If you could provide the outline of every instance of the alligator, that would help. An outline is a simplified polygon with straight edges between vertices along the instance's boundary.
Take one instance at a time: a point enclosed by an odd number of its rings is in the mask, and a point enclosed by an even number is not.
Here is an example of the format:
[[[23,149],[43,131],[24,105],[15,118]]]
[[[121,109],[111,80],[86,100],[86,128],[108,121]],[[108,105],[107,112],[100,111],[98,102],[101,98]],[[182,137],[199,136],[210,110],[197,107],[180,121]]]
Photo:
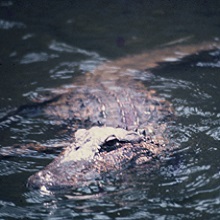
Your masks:
[[[48,190],[66,187],[76,188],[85,186],[96,185],[100,186],[102,182],[116,176],[121,176],[124,171],[137,166],[145,166],[150,163],[159,161],[167,155],[171,153],[174,148],[170,142],[169,138],[168,125],[174,121],[174,111],[171,103],[158,96],[154,90],[146,88],[142,79],[153,77],[149,70],[159,66],[161,62],[170,61],[177,61],[184,57],[198,52],[204,50],[212,50],[218,47],[217,43],[203,43],[195,45],[190,45],[166,46],[137,55],[130,56],[113,61],[109,61],[97,67],[94,71],[77,78],[71,86],[54,90],[54,94],[49,98],[36,104],[46,115],[57,122],[68,121],[70,126],[75,127],[74,141],[53,161],[42,170],[32,175],[28,180],[27,187]],[[15,113],[20,112],[22,108]]]

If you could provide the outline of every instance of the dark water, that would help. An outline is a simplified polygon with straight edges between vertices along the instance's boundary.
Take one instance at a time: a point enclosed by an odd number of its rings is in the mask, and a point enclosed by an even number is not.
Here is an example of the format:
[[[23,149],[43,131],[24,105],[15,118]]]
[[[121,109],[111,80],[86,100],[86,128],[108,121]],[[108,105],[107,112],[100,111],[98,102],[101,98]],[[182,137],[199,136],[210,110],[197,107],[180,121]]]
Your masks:
[[[68,192],[60,192],[56,194],[45,194],[28,190],[25,185],[27,178],[33,173],[45,166],[55,155],[36,154],[29,157],[17,157],[7,158],[0,161],[0,219],[220,219],[220,167],[219,163],[220,153],[220,51],[215,51],[192,56],[185,59],[180,63],[165,65],[152,71],[156,76],[151,82],[149,87],[156,89],[160,95],[172,102],[178,116],[173,129],[172,139],[181,145],[175,152],[175,157],[166,163],[162,163],[159,169],[148,175],[142,175],[138,172],[127,182],[118,183],[109,188],[103,193],[90,192],[75,194]],[[45,93],[52,88],[70,84],[77,75],[92,69],[106,59],[115,59],[130,54],[139,53],[177,39],[192,36],[191,42],[211,41],[218,40],[220,33],[220,2],[216,1],[160,1],[131,1],[127,0],[109,1],[30,1],[0,0],[0,11],[0,116],[21,105],[27,103],[43,92]],[[4,147],[19,143],[25,143],[36,141],[48,144],[69,138],[56,131],[60,128],[44,117],[28,117],[19,119],[15,117],[14,122],[6,123],[0,129],[0,146]]]

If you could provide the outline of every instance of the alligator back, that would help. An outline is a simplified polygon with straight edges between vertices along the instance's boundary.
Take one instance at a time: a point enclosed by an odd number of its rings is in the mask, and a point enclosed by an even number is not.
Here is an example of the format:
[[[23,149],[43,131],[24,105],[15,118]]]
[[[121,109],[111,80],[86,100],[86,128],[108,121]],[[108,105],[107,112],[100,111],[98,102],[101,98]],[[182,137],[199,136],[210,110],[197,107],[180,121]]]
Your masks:
[[[69,87],[61,90],[59,97],[56,101],[50,102],[43,109],[46,114],[57,120],[68,120],[74,123],[80,122],[82,128],[86,127],[89,128],[95,125],[102,126],[106,126],[119,127],[133,130],[138,128],[145,129],[149,131],[156,131],[161,123],[167,122],[173,112],[171,104],[158,96],[154,90],[150,90],[144,85],[142,81],[137,79],[144,78],[149,80],[153,75],[144,69],[156,68],[162,62],[169,60],[177,60],[183,57],[197,52],[201,50],[206,50],[216,48],[217,44],[208,42],[197,45],[178,46],[161,48],[137,55],[131,56],[105,63],[99,66],[92,72],[84,75],[80,77]],[[163,129],[157,132],[162,133]]]
[[[148,132],[154,131],[158,125],[164,123],[173,113],[173,111],[170,103],[161,98],[156,95],[154,90],[148,90],[142,83],[130,78],[130,79],[126,76],[123,82],[120,78],[116,81],[105,81],[99,78],[96,80],[97,76],[93,78],[87,75],[84,80],[85,85],[78,85],[61,95],[57,101],[50,103],[43,109],[46,114],[58,120],[68,120],[76,122],[76,121],[80,122],[83,126],[88,128],[95,125],[98,126],[109,126],[117,128],[118,127],[130,130],[141,129],[147,129]]]

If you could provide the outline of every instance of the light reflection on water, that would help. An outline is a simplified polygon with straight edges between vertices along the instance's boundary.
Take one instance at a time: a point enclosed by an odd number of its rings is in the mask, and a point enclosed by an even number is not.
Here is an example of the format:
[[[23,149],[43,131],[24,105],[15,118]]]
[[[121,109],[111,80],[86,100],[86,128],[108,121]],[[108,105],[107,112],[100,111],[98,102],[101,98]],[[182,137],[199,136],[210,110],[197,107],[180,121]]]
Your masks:
[[[150,77],[151,81],[150,87],[156,89],[160,95],[172,102],[177,114],[176,122],[171,128],[173,132],[171,138],[180,145],[171,157],[150,174],[141,170],[128,176],[123,182],[116,182],[105,186],[104,192],[98,193],[83,189],[77,191],[50,193],[34,191],[29,191],[25,186],[27,178],[33,173],[42,168],[51,161],[54,156],[44,154],[40,155],[32,154],[25,157],[10,157],[0,161],[0,219],[59,219],[68,218],[89,219],[193,219],[197,218],[216,219],[220,213],[220,187],[219,142],[220,138],[219,65],[219,50],[197,56],[178,64],[153,71],[156,77]],[[191,21],[202,19],[210,29],[209,33],[215,34],[219,33],[216,16],[219,14],[218,7],[212,18],[212,9],[207,8],[194,19],[194,12],[189,22],[183,23],[187,19],[183,10],[173,10],[177,23],[174,27],[169,24],[174,22],[165,8],[150,6],[145,8],[148,19],[142,19],[147,16],[140,14],[133,19],[132,9],[122,3],[124,9],[119,18],[112,12],[103,19],[108,25],[102,25],[98,19],[86,19],[86,13],[72,11],[66,6],[67,14],[58,14],[61,9],[51,10],[54,15],[55,21],[48,20],[41,14],[35,15],[29,20],[24,10],[20,16],[16,1],[1,1],[0,7],[8,10],[1,15],[0,22],[0,29],[2,36],[0,43],[2,47],[0,60],[3,78],[0,88],[1,92],[1,115],[11,109],[24,103],[27,99],[32,100],[41,94],[64,83],[69,85],[74,77],[82,72],[91,71],[98,65],[106,60],[105,56],[116,58],[118,55],[136,52],[148,45],[152,46],[169,41],[172,33],[176,38],[190,34],[196,28],[195,34],[201,33],[200,22],[193,25]],[[68,137],[62,134],[56,134],[60,126],[48,119],[36,117],[27,118],[13,117],[0,128],[1,146],[10,146],[16,143],[26,143],[30,141],[38,141],[42,143],[56,143],[60,140],[68,141]],[[100,14],[107,14],[111,11],[111,7],[105,7],[105,10],[100,10]],[[139,79],[149,84],[149,78],[143,75]],[[131,33],[130,29],[133,25],[138,28]],[[124,44],[114,44],[119,38]],[[130,23],[129,27],[123,26],[129,19]],[[88,15],[92,10],[88,6]],[[36,10],[40,9],[35,4]],[[15,10],[9,8],[15,6]],[[210,34],[209,38],[214,36]]]

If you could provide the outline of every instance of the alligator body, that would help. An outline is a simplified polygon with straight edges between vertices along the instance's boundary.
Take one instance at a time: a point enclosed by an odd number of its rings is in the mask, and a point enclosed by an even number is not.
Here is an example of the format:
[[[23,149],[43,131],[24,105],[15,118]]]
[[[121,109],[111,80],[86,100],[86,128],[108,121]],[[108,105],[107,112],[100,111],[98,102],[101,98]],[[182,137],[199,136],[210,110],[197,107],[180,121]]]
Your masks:
[[[168,123],[172,117],[173,111],[170,103],[158,97],[153,90],[148,90],[141,82],[129,79],[127,75],[125,82],[121,81],[120,77],[121,72],[116,72],[113,80],[106,79],[92,75],[85,76],[83,85],[76,84],[73,88],[60,95],[58,99],[44,106],[43,111],[55,120],[60,121],[69,120],[74,124],[78,124],[79,127],[84,125],[87,129],[78,129],[75,134],[75,141],[55,160],[43,170],[30,177],[27,185],[33,188],[53,189],[70,186],[74,187],[80,187],[92,185],[98,185],[105,179],[110,176],[116,176],[129,167],[148,162],[150,158],[159,157],[159,154],[165,151],[167,140],[165,136],[165,131]]]
[[[201,50],[208,50],[217,47],[213,44],[207,43],[190,46],[180,46],[169,48],[162,48],[138,55],[133,56],[106,63],[96,68],[93,73],[86,73],[80,80],[75,80],[74,84],[70,87],[54,91],[57,95],[41,104],[45,114],[57,121],[69,121],[72,126],[77,125],[77,130],[75,134],[75,141],[68,147],[64,151],[60,156],[42,170],[31,176],[28,181],[28,186],[32,188],[51,189],[62,187],[77,187],[93,185],[99,185],[104,180],[119,175],[129,168],[139,165],[147,164],[154,159],[156,161],[165,155],[171,149],[169,143],[166,133],[168,123],[173,120],[173,110],[170,103],[156,95],[155,91],[147,89],[142,80],[138,80],[139,78],[152,77],[145,69],[150,69],[158,66],[158,63],[170,58],[177,60],[187,55],[195,53]]]

